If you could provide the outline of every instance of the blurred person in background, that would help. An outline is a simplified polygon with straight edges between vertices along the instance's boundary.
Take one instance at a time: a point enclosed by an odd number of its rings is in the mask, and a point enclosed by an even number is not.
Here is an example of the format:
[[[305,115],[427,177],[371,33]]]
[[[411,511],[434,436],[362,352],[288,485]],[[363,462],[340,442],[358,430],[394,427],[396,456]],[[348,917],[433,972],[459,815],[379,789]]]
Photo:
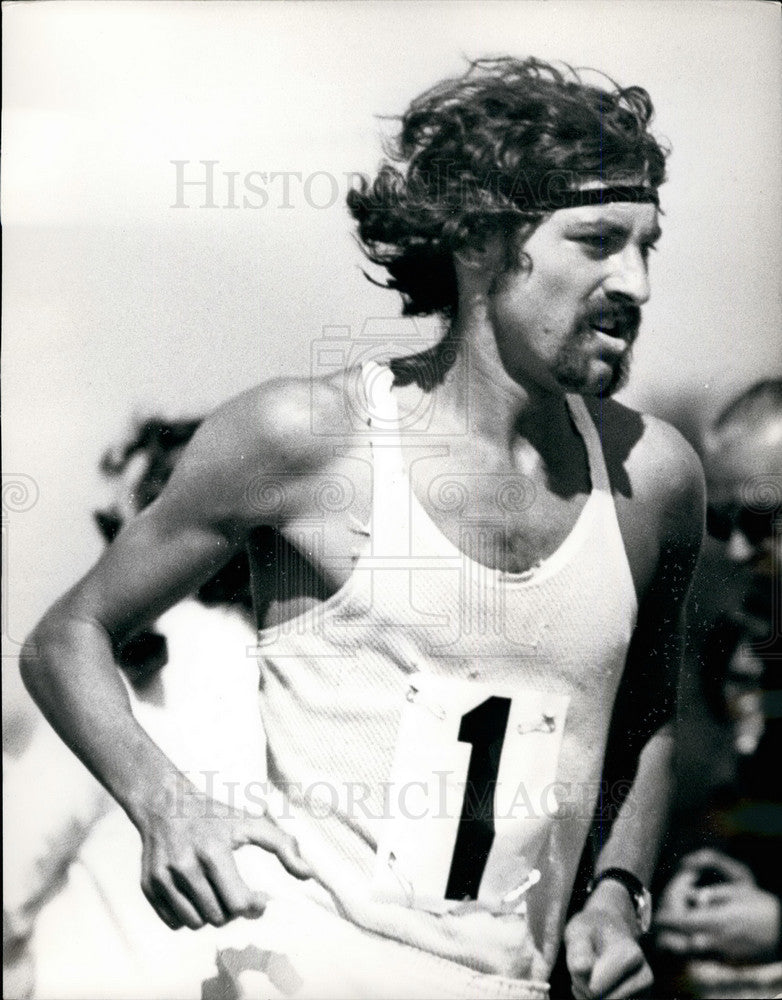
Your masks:
[[[780,569],[782,562],[782,379],[768,379],[753,386],[732,402],[706,432],[703,449],[708,491],[707,527],[710,536],[692,592],[692,679],[682,695],[685,713],[680,734],[678,848],[684,855],[663,894],[656,917],[656,941],[671,986],[683,996],[761,998],[782,991],[782,782],[779,775],[782,761],[782,647],[780,643]]]
[[[4,810],[6,819],[4,879],[4,997],[120,997],[181,998],[190,985],[196,997],[204,976],[214,970],[215,952],[203,933],[176,936],[153,916],[138,887],[142,849],[132,824],[94,778],[66,748],[48,725],[39,725],[18,759],[4,754]],[[116,652],[137,717],[152,737],[193,780],[219,800],[248,805],[242,798],[249,785],[265,776],[265,745],[256,707],[257,670],[250,652],[255,644],[247,555],[237,554],[199,589],[195,600],[186,600],[163,616],[153,630],[142,632]],[[124,523],[156,499],[201,420],[165,421],[154,417],[140,424],[133,439],[118,453],[104,456],[101,472],[118,483],[116,503],[93,516],[106,543],[111,543]]]

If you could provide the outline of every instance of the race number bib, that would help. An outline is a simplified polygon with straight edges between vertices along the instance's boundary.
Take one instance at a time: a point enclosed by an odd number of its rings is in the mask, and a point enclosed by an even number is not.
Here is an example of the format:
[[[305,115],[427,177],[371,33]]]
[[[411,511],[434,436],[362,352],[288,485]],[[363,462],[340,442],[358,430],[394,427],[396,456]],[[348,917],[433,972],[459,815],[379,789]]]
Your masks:
[[[488,684],[416,673],[411,679],[401,719],[392,774],[387,786],[386,806],[380,826],[372,892],[375,899],[444,914],[472,900],[494,912],[510,912],[506,905],[539,876],[533,866],[549,834],[556,804],[551,792],[556,780],[569,696],[518,687],[499,688]]]

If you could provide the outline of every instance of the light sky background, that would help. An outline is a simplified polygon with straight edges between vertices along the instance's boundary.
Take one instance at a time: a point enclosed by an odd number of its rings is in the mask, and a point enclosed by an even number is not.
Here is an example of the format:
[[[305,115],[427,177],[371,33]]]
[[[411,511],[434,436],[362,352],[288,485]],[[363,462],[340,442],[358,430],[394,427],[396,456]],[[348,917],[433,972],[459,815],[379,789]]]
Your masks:
[[[284,373],[307,375],[326,327],[343,327],[355,341],[365,331],[399,340],[411,326],[398,320],[398,298],[366,283],[344,203],[349,171],[373,172],[381,157],[380,136],[392,126],[376,116],[398,114],[415,95],[442,77],[462,72],[465,58],[489,54],[535,55],[602,69],[624,84],[640,83],[650,91],[657,111],[655,129],[674,148],[662,197],[664,238],[652,262],[652,299],[647,307],[626,402],[664,414],[674,405],[706,421],[729,397],[758,378],[781,371],[779,274],[782,242],[780,13],[778,5],[757,0],[612,0],[441,2],[76,2],[4,3],[2,164],[4,433],[3,526],[5,584],[3,644],[8,706],[22,704],[14,676],[17,645],[51,601],[88,569],[102,547],[89,514],[110,495],[96,468],[104,449],[125,439],[137,417],[198,415],[261,379]],[[230,201],[226,172],[236,172],[237,208],[201,208],[204,189],[186,188],[187,208],[172,208],[177,196],[175,160],[189,161],[186,178],[204,177],[200,160],[216,160],[214,200],[221,207]],[[295,172],[285,205],[282,178],[267,181],[264,207],[242,207],[243,179],[251,172]],[[434,336],[433,324],[421,324],[419,333]]]

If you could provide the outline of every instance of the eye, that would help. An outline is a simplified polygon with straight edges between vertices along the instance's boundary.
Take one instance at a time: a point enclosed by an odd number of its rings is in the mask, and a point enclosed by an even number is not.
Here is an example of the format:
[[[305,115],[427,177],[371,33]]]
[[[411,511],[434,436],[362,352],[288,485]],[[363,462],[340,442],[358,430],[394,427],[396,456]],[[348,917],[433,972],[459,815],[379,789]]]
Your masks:
[[[648,259],[650,252],[657,252],[658,247],[656,243],[650,243],[644,244],[641,248],[641,253],[644,260]]]
[[[594,256],[600,258],[609,257],[614,251],[613,243],[616,241],[611,237],[600,234],[591,234],[577,237],[577,242],[586,248],[590,256]]]
[[[721,541],[727,541],[733,530],[734,514],[720,510],[709,504],[706,513],[706,530],[709,535],[714,538]]]

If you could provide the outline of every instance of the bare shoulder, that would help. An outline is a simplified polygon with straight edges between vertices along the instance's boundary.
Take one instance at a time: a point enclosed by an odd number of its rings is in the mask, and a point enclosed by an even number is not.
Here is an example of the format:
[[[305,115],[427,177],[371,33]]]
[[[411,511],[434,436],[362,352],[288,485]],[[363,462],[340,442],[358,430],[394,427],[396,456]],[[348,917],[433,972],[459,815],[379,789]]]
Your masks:
[[[341,428],[347,436],[349,429],[341,374],[314,379],[298,378],[276,378],[257,385],[224,404],[207,419],[199,432],[200,437],[227,455],[244,455],[262,463],[266,467],[275,467],[287,471],[302,471],[319,466],[323,455],[322,428],[327,427],[337,434]]]
[[[195,502],[199,496],[209,504],[211,517],[218,522],[268,523],[286,515],[285,504],[272,501],[283,493],[295,508],[296,502],[296,482],[323,471],[333,458],[335,438],[347,445],[351,438],[351,408],[346,404],[344,372],[315,379],[295,378],[276,378],[258,385],[231,399],[206,418],[178,463],[166,493],[171,498],[189,493]],[[324,427],[330,431],[327,438],[323,433]]]
[[[642,505],[657,512],[663,524],[677,533],[700,535],[702,529],[705,489],[703,470],[697,453],[681,434],[669,423],[652,415],[638,412],[614,399],[589,405],[600,431],[607,463],[613,481],[624,481],[625,490]]]

